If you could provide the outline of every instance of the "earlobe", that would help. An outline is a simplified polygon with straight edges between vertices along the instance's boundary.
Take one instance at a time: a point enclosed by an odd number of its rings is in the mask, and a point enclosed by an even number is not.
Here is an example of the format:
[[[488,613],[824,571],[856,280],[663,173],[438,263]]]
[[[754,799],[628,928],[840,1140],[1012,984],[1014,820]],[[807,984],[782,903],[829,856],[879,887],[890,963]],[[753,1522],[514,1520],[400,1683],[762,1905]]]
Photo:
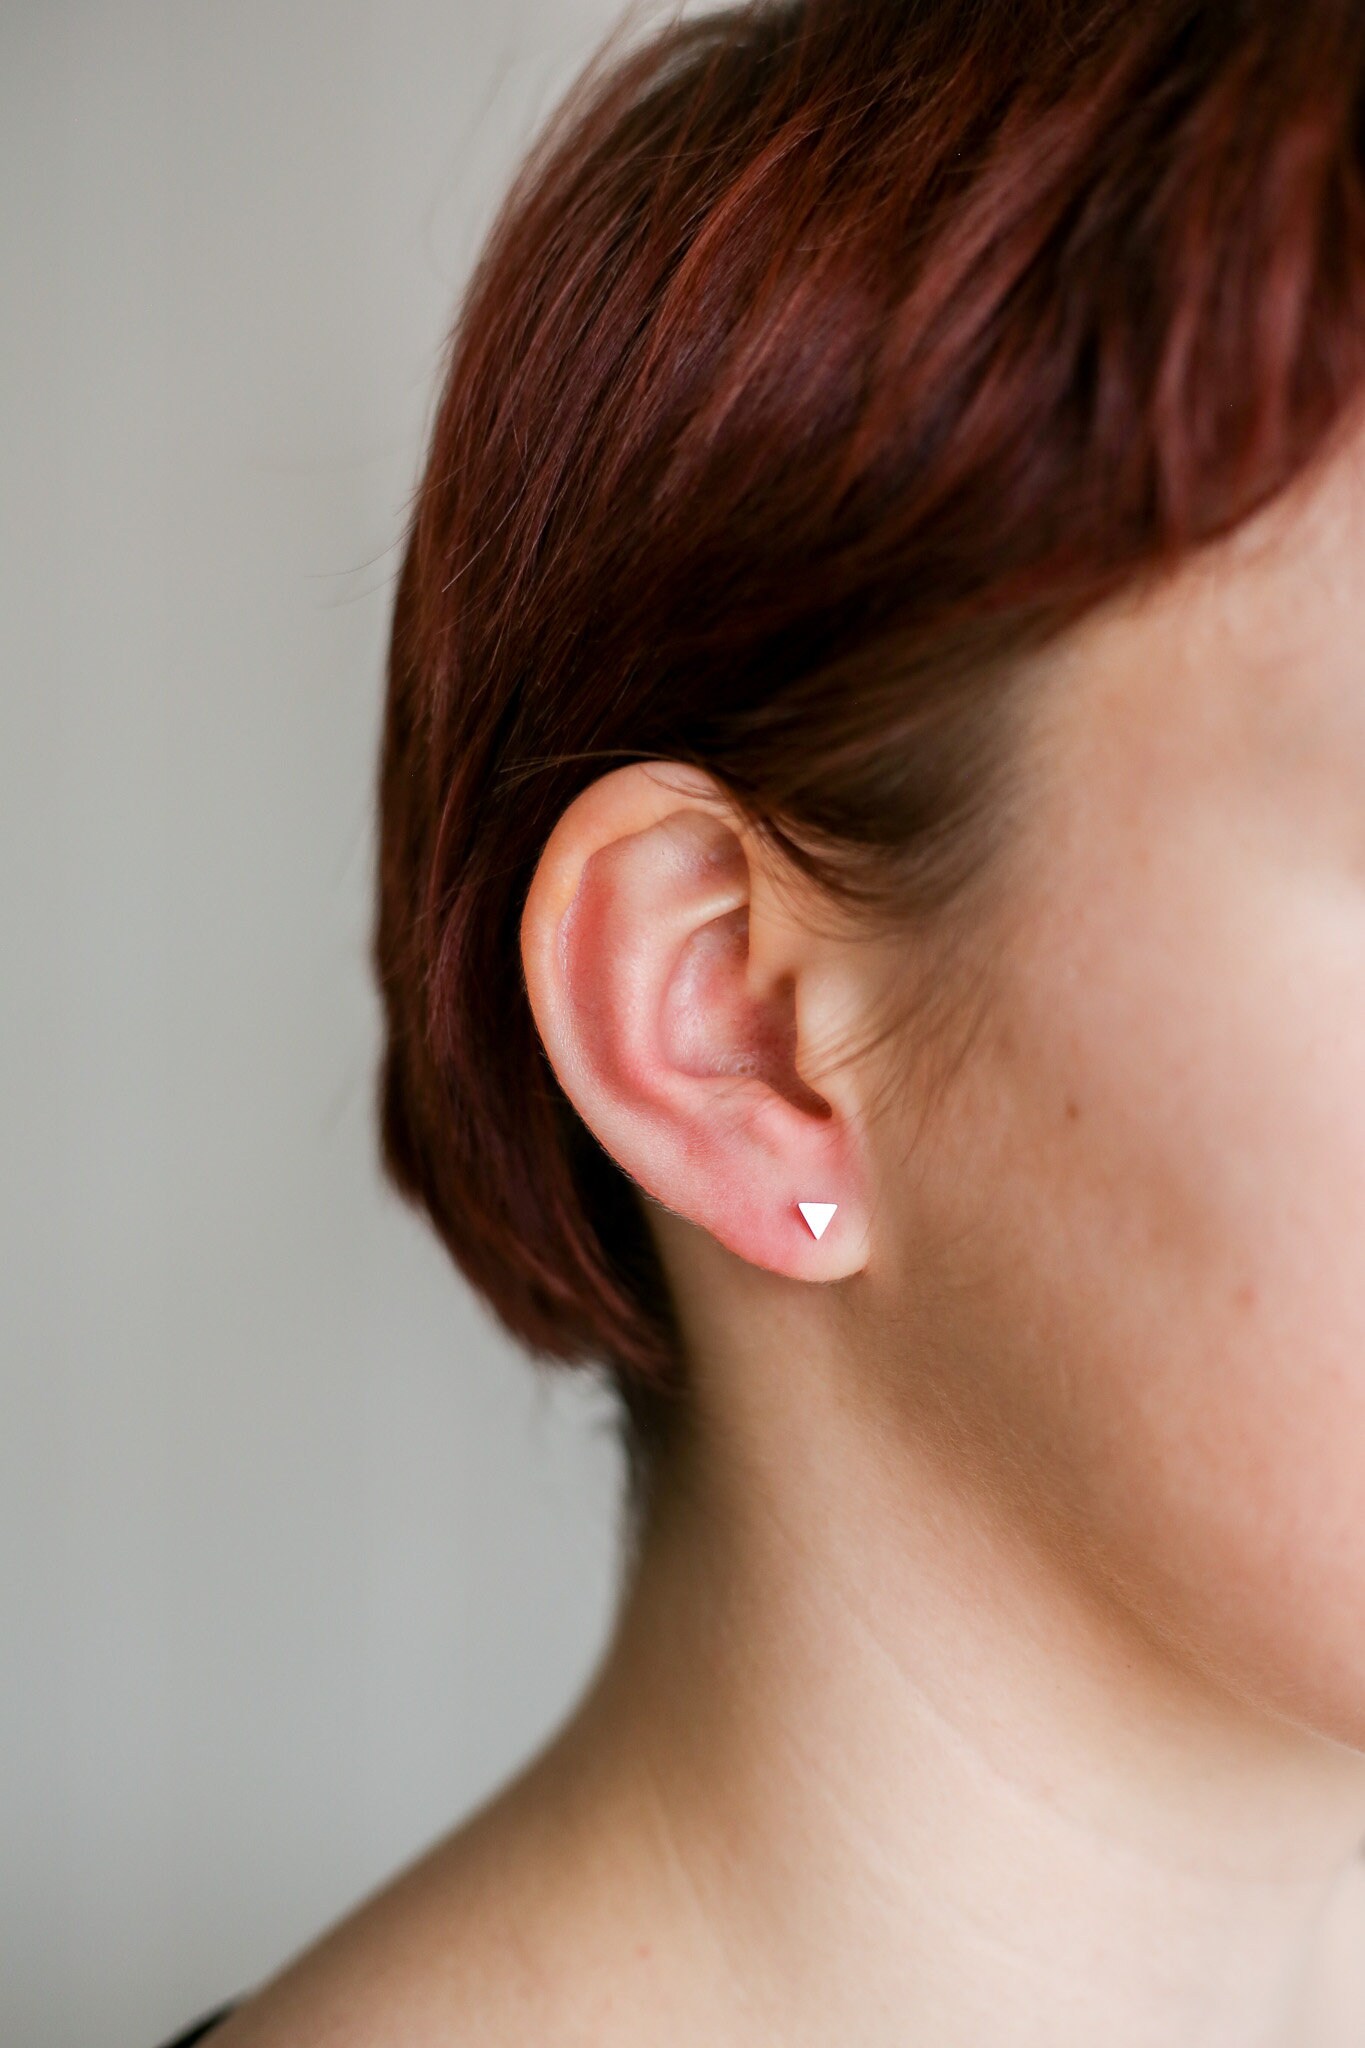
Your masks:
[[[844,1083],[842,1105],[811,1087],[801,1069],[828,1018],[836,976],[822,944],[783,915],[769,880],[755,865],[744,828],[713,784],[692,788],[634,764],[603,777],[572,804],[550,837],[522,916],[522,948],[528,993],[547,1054],[577,1111],[625,1172],[665,1210],[701,1228],[748,1263],[796,1278],[836,1279],[863,1268],[866,1230],[858,1227],[861,1149],[856,1139],[857,1093]],[[796,1195],[802,1184],[831,1190],[822,1201]]]

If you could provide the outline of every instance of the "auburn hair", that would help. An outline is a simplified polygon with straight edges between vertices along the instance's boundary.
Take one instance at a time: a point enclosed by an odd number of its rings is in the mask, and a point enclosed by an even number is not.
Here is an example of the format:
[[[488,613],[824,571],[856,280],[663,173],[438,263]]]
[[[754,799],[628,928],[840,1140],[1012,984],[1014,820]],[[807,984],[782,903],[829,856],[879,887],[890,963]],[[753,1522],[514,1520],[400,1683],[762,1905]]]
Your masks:
[[[459,308],[395,594],[380,771],[376,965],[386,1025],[378,1112],[386,1173],[428,1216],[469,1282],[533,1359],[603,1366],[621,1393],[637,1489],[686,1381],[678,1327],[638,1190],[580,1121],[544,1056],[521,975],[519,914],[551,827],[589,781],[631,759],[685,760],[713,774],[770,840],[840,901],[889,918],[944,919],[995,855],[1012,704],[1030,655],[1103,600],[1233,529],[1322,456],[1365,382],[1365,7],[1344,0],[759,0],[607,43],[539,139],[512,186]]]

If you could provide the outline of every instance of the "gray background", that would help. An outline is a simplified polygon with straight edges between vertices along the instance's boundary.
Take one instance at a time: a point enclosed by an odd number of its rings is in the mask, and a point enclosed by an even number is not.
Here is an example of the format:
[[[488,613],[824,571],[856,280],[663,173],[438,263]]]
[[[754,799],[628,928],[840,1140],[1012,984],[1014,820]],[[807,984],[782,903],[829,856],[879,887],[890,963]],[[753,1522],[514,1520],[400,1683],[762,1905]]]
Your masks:
[[[429,1232],[380,1184],[371,1105],[379,1012],[367,969],[374,757],[396,544],[430,416],[441,345],[480,233],[532,128],[617,12],[614,0],[10,0],[0,11],[0,836],[3,1260],[0,1264],[0,2037],[7,2048],[142,2048],[255,1981],[469,1809],[541,1743],[590,1671],[612,1611],[620,1472],[605,1393],[590,1380],[543,1378],[483,1315]]]

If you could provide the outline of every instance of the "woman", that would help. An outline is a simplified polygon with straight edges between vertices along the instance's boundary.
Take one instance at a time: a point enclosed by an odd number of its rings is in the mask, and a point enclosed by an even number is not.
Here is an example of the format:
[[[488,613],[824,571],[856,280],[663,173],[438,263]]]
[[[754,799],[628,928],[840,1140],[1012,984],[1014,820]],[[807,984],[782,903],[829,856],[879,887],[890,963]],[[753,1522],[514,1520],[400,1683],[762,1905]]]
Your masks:
[[[1343,0],[810,0],[714,12],[599,62],[520,176],[464,303],[396,598],[383,752],[377,965],[387,1011],[381,1123],[386,1167],[528,1352],[611,1370],[632,1456],[630,1565],[614,1639],[577,1711],[513,1784],[214,2029],[214,2048],[373,2044],[1076,2044],[1317,2048],[1365,2040],[1365,101],[1365,14]]]

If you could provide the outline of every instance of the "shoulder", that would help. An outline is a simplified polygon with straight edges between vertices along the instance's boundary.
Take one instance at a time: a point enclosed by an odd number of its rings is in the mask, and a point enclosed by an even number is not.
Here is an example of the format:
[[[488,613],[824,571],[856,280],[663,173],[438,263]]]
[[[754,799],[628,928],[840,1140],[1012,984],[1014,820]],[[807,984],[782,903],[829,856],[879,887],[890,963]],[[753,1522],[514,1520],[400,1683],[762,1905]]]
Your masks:
[[[428,1873],[407,1872],[321,1934],[269,1978],[201,2017],[162,2048],[324,2048],[377,2048],[396,2039],[413,2048],[454,2048],[470,2018],[484,2003],[476,1963],[487,1959],[470,1927],[468,1904],[447,1892],[438,1902],[437,1867]],[[459,1959],[459,1985],[451,1985],[447,1965]]]
[[[614,1792],[599,1773],[584,1773],[566,1737],[559,1737],[440,1841],[359,1904],[272,1977],[165,2048],[370,2048],[457,2048],[552,2038],[606,2048],[660,2036],[660,1974],[671,1951],[673,1898],[656,1898],[651,1848],[641,1844],[638,1791],[625,1781]],[[653,1957],[649,1971],[622,1971],[622,1955]]]
[[[535,2038],[548,1979],[555,1984],[561,2002],[572,2002],[572,1969],[552,1933],[554,1918],[545,1895],[550,1858],[541,1828],[524,1823],[520,1800],[504,1795],[382,1885],[270,1977],[204,2018],[163,2048],[379,2048],[398,2040],[407,2048],[457,2048],[457,2044]]]

